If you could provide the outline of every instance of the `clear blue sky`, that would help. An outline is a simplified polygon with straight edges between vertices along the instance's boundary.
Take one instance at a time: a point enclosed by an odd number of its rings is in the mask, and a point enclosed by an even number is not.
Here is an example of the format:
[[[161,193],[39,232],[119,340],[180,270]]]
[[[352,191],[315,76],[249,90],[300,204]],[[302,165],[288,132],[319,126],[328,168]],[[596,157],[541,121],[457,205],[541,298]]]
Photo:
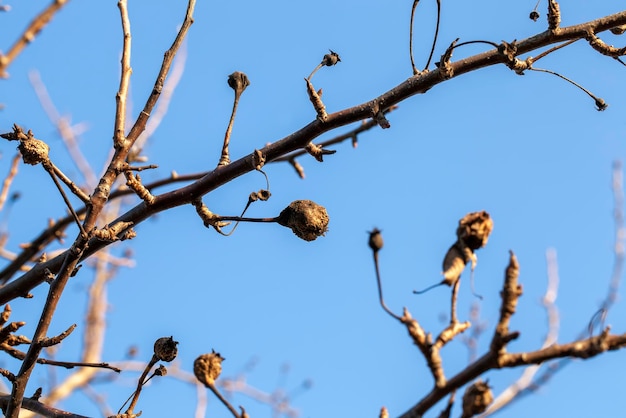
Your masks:
[[[440,280],[441,259],[453,241],[457,221],[466,213],[485,209],[493,216],[495,228],[486,248],[479,250],[475,288],[485,297],[480,309],[489,329],[480,340],[479,354],[487,350],[499,304],[499,289],[510,248],[519,258],[524,294],[511,325],[522,337],[509,345],[510,352],[539,348],[547,326],[540,299],[546,287],[546,249],[557,250],[561,283],[557,302],[561,316],[559,342],[569,342],[585,327],[606,293],[613,262],[611,163],[626,157],[626,89],[623,66],[580,42],[536,63],[578,81],[610,104],[606,112],[596,112],[592,99],[559,78],[538,72],[519,77],[502,65],[455,78],[403,103],[390,117],[391,130],[374,129],[362,135],[356,150],[343,143],[321,164],[308,157],[299,159],[308,177],[301,181],[287,163],[266,166],[273,198],[250,208],[249,216],[274,216],[293,199],[311,199],[327,207],[331,220],[328,235],[308,244],[276,225],[244,224],[229,238],[205,229],[191,206],[174,209],[140,225],[132,245],[137,267],[121,270],[109,287],[108,329],[103,361],[122,360],[129,346],[138,346],[140,359],[149,359],[155,338],[172,335],[179,341],[179,366],[189,371],[196,355],[215,349],[225,355],[224,376],[236,376],[253,357],[259,362],[247,375],[248,382],[261,390],[295,390],[309,378],[314,385],[291,401],[304,417],[375,417],[385,404],[393,417],[406,412],[433,383],[424,360],[405,333],[378,305],[373,266],[365,230],[382,228],[386,245],[380,255],[387,303],[397,313],[405,305],[427,330],[436,333],[441,329],[440,315],[448,311],[449,290],[440,288],[420,297],[410,292]],[[252,82],[241,101],[231,143],[232,158],[239,158],[308,124],[315,116],[302,82],[330,48],[341,54],[341,64],[320,70],[313,79],[330,113],[364,102],[399,84],[411,75],[408,47],[410,2],[319,1],[312,3],[285,1],[257,2],[199,2],[188,38],[186,67],[167,114],[145,152],[159,168],[141,176],[148,181],[163,178],[175,169],[180,174],[211,170],[217,162],[234,95],[225,80],[232,71],[244,71]],[[70,2],[9,69],[10,79],[0,81],[0,131],[5,132],[16,122],[50,143],[52,160],[77,181],[82,181],[39,103],[27,75],[37,70],[60,112],[89,127],[81,136],[81,149],[99,172],[111,144],[122,37],[117,2],[75,2]],[[626,353],[617,351],[586,362],[575,361],[539,392],[507,409],[501,416],[616,416],[621,413]],[[451,41],[523,39],[545,29],[545,3],[538,23],[527,19],[536,2],[491,2],[444,1],[437,58]],[[132,114],[135,118],[152,87],[164,52],[169,47],[184,14],[185,2],[130,2],[132,57]],[[32,239],[51,217],[63,217],[66,209],[41,167],[21,167],[14,188],[23,194],[1,226],[10,230],[9,250]],[[195,390],[167,376],[147,387],[138,407],[149,417],[194,416]],[[263,176],[252,172],[204,198],[206,205],[221,215],[239,215],[249,193],[265,186]],[[83,319],[85,294],[92,272],[86,268],[69,284],[50,332],[58,332]],[[5,52],[26,24],[48,1],[3,1],[13,9],[0,15],[1,47]],[[564,26],[621,10],[617,2],[577,2],[561,1]],[[418,6],[415,40],[417,66],[424,66],[434,27],[434,1]],[[47,289],[41,286],[32,300],[13,302],[13,320],[29,321],[21,332],[31,336]],[[115,385],[93,385],[106,393],[107,403],[116,410],[132,390],[137,374],[128,371]],[[448,377],[467,365],[467,348],[457,341],[442,351]],[[80,392],[60,405],[75,413],[98,415],[98,408]],[[496,395],[520,375],[520,371],[493,371],[487,375]],[[239,395],[233,403],[244,405],[254,418],[272,416],[269,407]],[[460,291],[459,317],[464,320],[474,299],[465,273]],[[74,361],[81,343],[80,328],[55,357]],[[619,301],[607,319],[616,333],[625,331],[625,307]],[[50,370],[40,365],[28,391],[50,384]],[[15,144],[3,143],[0,176],[7,172]],[[207,416],[228,417],[228,413],[211,395]],[[455,51],[453,60],[485,50],[477,44]],[[604,33],[607,43],[622,47],[624,39]],[[284,363],[291,365],[286,382],[279,373]],[[65,371],[54,370],[58,381]]]

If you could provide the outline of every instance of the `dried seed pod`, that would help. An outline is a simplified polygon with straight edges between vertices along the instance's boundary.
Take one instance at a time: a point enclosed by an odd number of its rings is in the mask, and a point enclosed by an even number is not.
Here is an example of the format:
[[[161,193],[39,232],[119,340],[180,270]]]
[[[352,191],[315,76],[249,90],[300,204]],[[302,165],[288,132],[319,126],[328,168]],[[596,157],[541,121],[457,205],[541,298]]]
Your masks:
[[[312,241],[326,233],[328,229],[329,217],[325,208],[309,200],[298,200],[293,202],[281,212],[277,220],[280,225],[288,227],[300,238],[308,241]]]
[[[229,86],[238,93],[242,93],[250,84],[249,80],[245,73],[236,71],[229,75],[227,82]]]
[[[156,340],[154,344],[154,355],[161,361],[170,362],[176,358],[177,352],[177,346],[178,342],[173,340],[173,337],[163,337]]]
[[[321,63],[322,65],[327,66],[333,66],[337,64],[339,62],[341,62],[339,55],[335,52],[329,49],[329,54],[325,54]]]
[[[271,196],[271,194],[269,190],[264,189],[260,189],[257,193],[257,196],[258,200],[265,201],[267,201]]]
[[[483,382],[479,379],[471,385],[467,387],[463,397],[463,412],[462,417],[466,417],[468,418],[478,414],[484,412],[493,401],[493,394],[487,382]]]
[[[540,16],[540,14],[536,11],[538,10],[534,10],[530,13],[529,18],[532,20],[536,22]]]
[[[44,162],[49,161],[48,155],[50,148],[46,143],[33,137],[29,130],[29,138],[25,140],[21,140],[18,149],[22,156],[23,162],[30,165],[35,165]]]
[[[601,98],[595,98],[595,104],[598,111],[605,111],[608,106],[608,104]]]
[[[194,374],[198,380],[206,386],[214,384],[215,381],[221,373],[222,369],[221,363],[225,360],[220,354],[212,350],[211,353],[200,355],[194,362]]]
[[[380,251],[383,247],[384,243],[383,244],[383,240],[380,229],[375,228],[371,231],[369,231],[369,239],[368,244],[371,249],[375,252],[376,252]]]
[[[493,222],[489,214],[485,211],[480,211],[467,214],[459,221],[459,225],[456,233],[459,240],[473,251],[486,245],[490,234],[493,228]]]
[[[161,364],[154,372],[155,375],[158,376],[166,376],[167,374],[167,368],[163,365]]]

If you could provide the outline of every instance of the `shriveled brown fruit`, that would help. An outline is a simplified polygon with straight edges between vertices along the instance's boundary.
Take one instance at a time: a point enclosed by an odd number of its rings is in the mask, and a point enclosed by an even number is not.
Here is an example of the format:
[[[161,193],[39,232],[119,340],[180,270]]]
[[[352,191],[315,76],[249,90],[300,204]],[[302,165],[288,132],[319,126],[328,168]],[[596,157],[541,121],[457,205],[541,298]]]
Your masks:
[[[485,411],[489,405],[493,402],[493,394],[488,384],[478,379],[471,385],[467,387],[463,397],[463,411],[462,418],[468,418],[481,413]]]
[[[464,216],[460,221],[456,232],[458,240],[462,242],[473,251],[486,245],[490,234],[493,228],[493,222],[489,214],[485,211],[479,211],[470,213]]]
[[[325,208],[318,204],[309,200],[297,200],[290,203],[290,205],[281,212],[277,220],[280,225],[288,227],[300,238],[308,241],[312,241],[326,233],[328,229],[329,217]]]
[[[215,380],[220,376],[222,369],[221,363],[224,359],[220,354],[212,350],[212,352],[201,355],[194,361],[194,374],[198,380],[206,386],[214,384]]]
[[[177,354],[177,346],[178,342],[173,340],[173,337],[161,337],[155,341],[154,346],[154,354],[158,359],[159,361],[163,361],[170,362],[176,358]]]

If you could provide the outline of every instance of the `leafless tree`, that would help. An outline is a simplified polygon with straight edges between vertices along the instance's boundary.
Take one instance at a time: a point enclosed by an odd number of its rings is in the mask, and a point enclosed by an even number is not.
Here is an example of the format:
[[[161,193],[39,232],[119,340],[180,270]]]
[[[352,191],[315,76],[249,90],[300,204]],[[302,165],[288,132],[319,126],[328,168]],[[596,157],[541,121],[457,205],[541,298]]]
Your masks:
[[[144,164],[142,153],[147,140],[165,115],[170,94],[180,79],[185,60],[184,41],[194,20],[195,0],[189,0],[179,31],[165,55],[151,91],[136,120],[128,120],[132,40],[127,0],[118,0],[122,31],[121,72],[116,97],[115,122],[109,160],[101,174],[80,152],[74,128],[58,113],[36,73],[31,74],[32,83],[48,116],[57,126],[65,145],[85,181],[81,186],[51,160],[45,134],[23,129],[19,124],[3,129],[2,138],[18,143],[19,155],[15,157],[0,192],[0,207],[7,208],[11,199],[11,184],[18,173],[20,160],[29,165],[41,165],[67,205],[68,216],[54,221],[15,253],[3,247],[1,256],[7,260],[0,273],[0,302],[5,305],[1,318],[0,349],[20,362],[19,370],[0,369],[11,390],[0,395],[0,404],[7,417],[16,418],[23,409],[48,417],[81,416],[53,408],[56,403],[78,389],[86,387],[105,372],[127,369],[142,371],[132,396],[117,412],[103,409],[103,414],[118,417],[133,417],[145,382],[168,371],[160,362],[171,362],[176,356],[178,343],[171,337],[159,338],[154,344],[154,353],[147,363],[102,361],[107,285],[119,267],[132,263],[131,257],[116,258],[110,250],[112,244],[134,238],[138,224],[174,207],[192,205],[206,227],[228,236],[240,222],[266,222],[288,227],[300,238],[309,242],[326,233],[329,219],[325,208],[309,200],[296,200],[273,218],[251,218],[243,216],[250,205],[270,198],[269,186],[251,194],[242,216],[221,216],[211,211],[202,198],[239,177],[256,171],[263,174],[265,165],[288,161],[301,177],[305,174],[297,158],[308,154],[320,162],[335,151],[330,146],[351,139],[355,144],[360,133],[374,128],[390,129],[388,115],[399,103],[458,76],[487,67],[504,65],[519,75],[533,71],[548,72],[571,82],[591,97],[599,111],[608,105],[592,92],[554,72],[536,66],[537,61],[580,40],[600,54],[620,62],[626,48],[611,47],[601,39],[606,30],[618,35],[626,31],[626,10],[570,26],[562,26],[558,2],[547,0],[547,26],[534,36],[522,40],[453,42],[441,51],[437,45],[436,30],[425,68],[417,69],[413,55],[413,18],[419,2],[413,1],[409,52],[413,74],[373,99],[329,114],[320,91],[313,84],[313,77],[320,69],[337,65],[342,59],[336,51],[329,51],[305,80],[304,87],[317,117],[302,128],[259,149],[252,149],[242,158],[231,160],[229,146],[239,101],[250,83],[246,74],[234,71],[228,78],[228,84],[234,91],[234,102],[217,167],[196,174],[177,174],[145,184],[138,173],[156,166]],[[458,222],[457,238],[443,258],[443,284],[451,287],[450,321],[433,337],[407,309],[395,313],[384,301],[379,253],[383,247],[381,231],[373,229],[368,242],[374,256],[380,303],[391,319],[406,329],[411,341],[423,355],[433,378],[433,387],[400,417],[419,418],[447,396],[448,402],[440,417],[450,416],[457,392],[466,386],[461,402],[464,417],[494,412],[558,372],[559,364],[542,373],[536,367],[554,359],[589,358],[626,346],[626,334],[613,334],[603,319],[616,297],[623,261],[623,248],[617,244],[614,280],[605,302],[591,322],[589,330],[573,341],[558,345],[550,332],[542,346],[527,352],[508,352],[508,344],[521,336],[509,325],[523,291],[518,277],[519,263],[512,251],[502,278],[500,314],[487,353],[475,356],[466,368],[448,377],[439,351],[472,327],[482,333],[488,332],[476,320],[460,322],[455,307],[461,274],[469,263],[473,272],[477,250],[486,245],[493,225],[490,215],[485,211],[469,213]],[[89,291],[83,350],[78,362],[53,361],[44,354],[74,332],[75,324],[59,335],[50,335],[49,326],[70,278],[80,274],[80,265],[91,259],[97,273]],[[196,358],[192,372],[170,366],[170,374],[197,387],[200,410],[206,401],[205,387],[209,389],[235,417],[248,417],[246,409],[233,407],[223,392],[231,390],[245,391],[289,414],[290,407],[234,379],[220,378],[222,355],[213,351]],[[47,283],[48,290],[37,328],[30,338],[15,334],[24,324],[23,320],[10,322],[10,316],[20,318],[20,311],[13,313],[8,303]],[[67,0],[55,0],[35,18],[0,59],[0,75],[5,75],[15,59],[66,4]],[[39,363],[77,370],[47,393],[25,394],[25,390],[35,368]],[[524,367],[526,375],[494,401],[490,386],[480,378],[491,369]],[[614,197],[616,204],[616,243],[623,235],[621,166],[614,166]],[[551,331],[559,325],[553,306],[558,279],[553,267],[544,301]],[[469,44],[483,45],[485,51],[454,62],[452,53]],[[362,120],[361,126],[323,142],[314,142],[320,135]],[[65,237],[72,243],[67,250],[49,254],[51,244]],[[122,197],[136,196],[132,208],[122,203]],[[539,14],[536,8],[529,17],[536,20]],[[162,186],[171,186],[167,192],[157,193]],[[383,407],[379,417],[389,416]],[[467,344],[476,336],[464,337]],[[553,256],[549,254],[550,266],[554,266]]]

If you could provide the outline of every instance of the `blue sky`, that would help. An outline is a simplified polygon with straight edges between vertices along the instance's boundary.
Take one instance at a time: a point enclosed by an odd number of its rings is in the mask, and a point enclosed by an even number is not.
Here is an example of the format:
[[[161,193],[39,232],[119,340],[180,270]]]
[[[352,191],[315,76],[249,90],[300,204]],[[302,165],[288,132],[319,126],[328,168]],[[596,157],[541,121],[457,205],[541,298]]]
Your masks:
[[[253,205],[248,216],[276,216],[291,200],[311,199],[327,207],[331,220],[327,236],[307,244],[277,225],[243,224],[228,238],[205,229],[191,206],[176,208],[138,226],[136,239],[115,248],[117,255],[131,245],[137,267],[121,270],[109,287],[108,329],[103,361],[122,360],[129,346],[138,346],[140,359],[149,360],[154,339],[172,334],[179,343],[179,367],[190,371],[195,357],[214,348],[225,356],[224,376],[236,376],[253,357],[258,364],[246,374],[248,383],[269,392],[280,386],[294,391],[308,379],[314,385],[291,400],[303,417],[336,416],[375,416],[384,404],[395,417],[409,409],[433,384],[424,360],[401,328],[379,308],[366,230],[382,228],[386,246],[380,253],[386,303],[398,314],[405,305],[427,330],[436,333],[443,327],[439,316],[448,312],[449,290],[440,288],[420,297],[410,293],[440,280],[441,260],[454,238],[457,221],[468,212],[487,209],[496,225],[486,248],[479,250],[475,287],[484,297],[480,311],[489,328],[479,341],[479,353],[486,351],[499,308],[499,289],[510,248],[518,255],[524,292],[511,326],[522,335],[508,347],[513,352],[539,348],[548,326],[540,302],[546,283],[546,249],[557,250],[561,283],[557,302],[561,317],[559,343],[569,342],[584,328],[606,294],[613,263],[612,162],[626,157],[626,90],[623,66],[580,42],[539,61],[536,66],[563,73],[610,103],[606,112],[596,112],[593,101],[580,90],[551,75],[531,72],[519,77],[502,65],[457,77],[403,103],[389,117],[391,130],[373,129],[361,135],[356,151],[344,142],[321,164],[310,158],[299,158],[307,177],[301,181],[287,163],[267,165],[273,198]],[[370,100],[409,78],[408,33],[411,2],[320,1],[306,5],[296,2],[199,2],[186,45],[187,63],[167,114],[144,152],[159,168],[141,175],[147,182],[165,177],[174,169],[181,174],[212,170],[218,160],[234,94],[225,81],[232,71],[244,71],[252,82],[241,99],[230,148],[235,160],[306,125],[315,117],[302,82],[330,48],[341,55],[341,64],[320,70],[313,79],[330,113]],[[0,81],[0,131],[7,132],[17,122],[51,145],[51,159],[78,183],[83,180],[42,108],[27,75],[37,70],[60,113],[89,128],[80,136],[80,148],[99,173],[111,145],[122,38],[116,2],[70,2],[9,68],[10,79]],[[500,415],[516,418],[533,411],[539,416],[616,416],[623,391],[624,353],[615,352],[584,362],[574,361],[536,394],[518,402]],[[444,3],[437,58],[453,39],[501,41],[526,38],[545,29],[545,3],[538,23],[527,19],[535,1],[506,5],[493,1]],[[170,45],[184,16],[185,2],[129,2],[132,37],[132,119],[151,90],[163,53]],[[62,200],[41,168],[22,166],[13,187],[23,195],[3,221],[10,232],[8,250],[32,239],[51,217],[65,216]],[[147,417],[193,416],[196,390],[167,376],[147,387],[138,406]],[[59,332],[75,321],[80,327],[55,356],[72,361],[81,347],[80,328],[91,270],[85,269],[69,284],[50,332]],[[221,215],[239,215],[250,192],[266,186],[262,175],[251,173],[204,197],[209,209]],[[9,2],[13,10],[0,14],[3,51],[47,1]],[[614,2],[560,2],[565,26],[620,11]],[[434,27],[435,2],[421,2],[416,19],[415,45],[417,66],[424,66]],[[47,288],[35,289],[34,299],[12,303],[14,319],[28,322],[21,332],[32,335]],[[116,410],[130,393],[137,375],[127,371],[116,384],[94,385]],[[449,377],[467,365],[467,348],[458,341],[443,349],[444,367]],[[88,416],[100,412],[82,392],[62,402],[61,407]],[[518,377],[520,370],[487,373],[496,395]],[[459,316],[464,321],[473,302],[466,272],[460,289]],[[272,416],[269,407],[238,395],[233,403],[244,405],[254,417]],[[614,332],[623,333],[625,308],[619,301],[607,319]],[[1,147],[0,176],[7,172],[15,144],[5,143]],[[228,412],[210,395],[207,416],[228,417]],[[50,385],[50,370],[40,366],[31,387]],[[485,50],[475,44],[455,51],[453,60]],[[603,33],[606,43],[623,46],[623,39]],[[284,363],[291,366],[286,379],[279,373]],[[354,127],[347,127],[319,139],[327,139]],[[60,380],[65,371],[53,371]]]

